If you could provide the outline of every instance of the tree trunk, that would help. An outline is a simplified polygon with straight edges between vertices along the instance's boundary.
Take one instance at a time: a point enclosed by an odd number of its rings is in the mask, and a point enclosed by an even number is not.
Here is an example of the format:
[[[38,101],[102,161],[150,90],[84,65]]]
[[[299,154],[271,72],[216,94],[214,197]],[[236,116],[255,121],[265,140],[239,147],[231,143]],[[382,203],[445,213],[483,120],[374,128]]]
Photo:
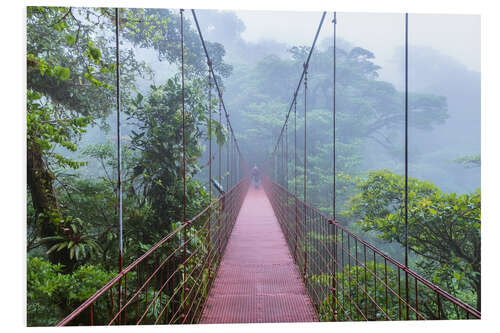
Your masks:
[[[60,230],[63,225],[64,220],[59,208],[53,185],[54,177],[53,173],[48,169],[46,164],[43,159],[41,149],[37,142],[28,142],[27,153],[27,182],[30,190],[37,221],[40,226],[40,237],[43,238],[53,236],[62,235]],[[63,272],[70,273],[73,269],[76,262],[70,259],[68,248],[58,251],[54,251],[49,254],[48,258],[51,263],[64,265]],[[58,241],[50,241],[45,244],[48,250],[52,246]]]

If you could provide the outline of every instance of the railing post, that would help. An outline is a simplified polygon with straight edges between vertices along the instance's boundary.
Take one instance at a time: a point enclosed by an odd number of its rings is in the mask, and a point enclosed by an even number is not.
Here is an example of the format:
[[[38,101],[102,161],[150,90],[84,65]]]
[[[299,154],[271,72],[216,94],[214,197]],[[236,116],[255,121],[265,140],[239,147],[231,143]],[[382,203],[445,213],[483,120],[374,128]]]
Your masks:
[[[288,124],[285,124],[285,170],[285,174],[286,202],[285,208],[287,213],[286,216],[286,220],[288,221],[289,210],[288,207],[289,200],[288,189]]]
[[[307,204],[307,65],[308,64],[304,63],[304,122],[304,172],[303,176],[304,182],[303,194],[304,198],[304,203]],[[304,205],[304,222],[303,220],[304,232],[303,236],[304,238],[303,242],[304,244],[304,278],[307,279],[307,207],[308,206]]]
[[[296,134],[297,130],[297,101],[296,99],[297,95],[295,92],[294,97],[294,192],[295,214],[295,236],[294,253],[294,257],[297,263],[297,252],[298,230],[298,201],[297,194],[298,196],[297,189],[297,138]]]
[[[336,221],[334,220],[328,220],[328,224],[332,226],[333,228],[333,237],[332,241],[333,245],[333,266],[332,287],[331,289],[332,293],[333,310],[332,317],[333,321],[337,321],[337,264],[337,228]]]
[[[209,119],[207,131],[208,131],[209,151],[209,182],[208,180],[209,186],[209,204],[213,203],[212,202],[212,144],[212,97],[211,93],[212,91],[211,80],[212,62],[208,59],[208,89],[209,87],[208,96],[208,103]],[[210,220],[208,226],[208,248],[210,251],[211,243],[211,210],[209,210],[208,214]]]
[[[226,143],[227,146],[226,151],[226,169],[227,171],[225,176],[226,180],[226,192],[228,191],[230,186],[229,182],[230,174],[230,137],[229,137]],[[229,122],[226,113],[226,121],[228,129],[229,129]]]
[[[218,181],[221,186],[222,186],[222,176],[221,172],[222,166],[222,143],[218,143]],[[219,96],[219,125],[222,132],[222,96]]]

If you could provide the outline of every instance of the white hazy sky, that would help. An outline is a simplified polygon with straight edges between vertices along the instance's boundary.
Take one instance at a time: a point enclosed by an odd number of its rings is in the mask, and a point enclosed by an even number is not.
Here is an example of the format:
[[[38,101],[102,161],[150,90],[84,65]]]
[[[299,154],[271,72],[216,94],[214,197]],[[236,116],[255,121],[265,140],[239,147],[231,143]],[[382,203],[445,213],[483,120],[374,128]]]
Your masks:
[[[429,46],[447,55],[451,56],[474,71],[480,71],[480,15],[438,14],[409,14],[409,45]],[[378,63],[383,66],[394,56],[394,48],[404,44],[404,14],[351,13],[337,12],[337,36],[374,52]],[[246,30],[243,34],[243,38],[249,41],[258,41],[264,39],[271,39],[292,44],[311,45],[317,27],[321,17],[321,12],[259,11],[236,11],[238,15],[246,25]],[[320,38],[332,38],[332,13],[328,12],[326,17]]]

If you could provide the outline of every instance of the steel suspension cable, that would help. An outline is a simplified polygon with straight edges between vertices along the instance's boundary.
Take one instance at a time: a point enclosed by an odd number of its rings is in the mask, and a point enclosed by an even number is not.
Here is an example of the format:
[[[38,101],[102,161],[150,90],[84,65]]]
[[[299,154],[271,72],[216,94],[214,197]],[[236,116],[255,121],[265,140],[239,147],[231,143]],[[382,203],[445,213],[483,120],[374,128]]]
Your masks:
[[[222,145],[220,142],[218,145],[218,181],[220,186],[222,186],[222,178],[221,174],[222,160]],[[222,126],[222,116],[221,105],[221,101],[219,98],[219,123],[220,129]]]
[[[408,12],[405,15],[405,267],[408,268]],[[405,277],[406,297],[407,301],[406,306],[406,320],[410,319],[409,318],[408,306],[409,290],[408,271],[405,272],[406,278]]]
[[[408,267],[408,12],[405,15],[405,201],[404,199],[405,205],[405,266]]]
[[[303,153],[304,158],[303,162],[304,166],[303,179],[303,201],[307,203],[307,65],[308,64],[304,63],[304,122],[304,155]],[[304,224],[305,228],[304,239],[304,275],[306,278],[307,266],[307,207],[304,210]]]
[[[283,188],[285,185],[285,181],[286,177],[285,172],[286,172],[285,165],[285,136],[283,136],[282,141],[281,147],[282,153],[282,178]]]
[[[322,15],[321,19],[314,38],[311,48],[309,51],[308,56],[305,62],[306,66],[303,70],[299,79],[299,81],[294,93],[293,98],[288,109],[284,124],[283,125],[280,132],[279,138],[283,135],[285,124],[288,121],[292,108],[297,96],[304,78],[306,68],[308,65],[315,47],[317,40],[323,24],[325,16],[326,16],[326,12],[323,12]],[[276,151],[278,142],[273,151],[273,152]]]
[[[288,140],[289,142],[288,133],[288,125],[286,125],[286,128],[285,133],[286,131],[285,140],[285,183],[287,191],[287,194],[289,189],[288,186],[288,176],[289,178],[288,171],[288,161],[289,157],[288,152],[289,154],[288,145]],[[288,199],[287,202],[288,204]]]
[[[235,139],[235,143],[234,147],[235,151],[235,155],[236,155],[238,159],[238,163],[235,159],[235,182],[238,182],[240,175],[239,170],[240,172],[239,165],[239,154],[237,154],[236,145],[236,141]]]
[[[232,185],[233,178],[232,161],[234,156],[233,155],[233,141],[232,136],[228,139],[230,139],[228,143],[229,157],[228,172],[229,184],[228,189],[233,186]]]
[[[182,129],[183,151],[183,221],[187,220],[186,219],[186,152],[185,117],[185,97],[184,74],[184,38],[183,15],[184,9],[180,9],[180,22],[181,44],[181,79],[182,101]]]
[[[231,137],[229,133],[226,143],[226,159],[227,157],[226,164],[226,171],[225,175],[226,183],[226,190],[229,190],[229,175],[230,157],[230,139]],[[229,121],[227,113],[226,116],[226,125],[229,129]]]
[[[336,12],[334,12],[334,16],[333,23],[334,30],[333,59],[333,117],[332,115],[333,121],[333,201],[332,205],[333,213],[333,220],[336,221],[336,27],[337,21],[336,16]]]
[[[232,138],[232,142],[231,147],[232,147],[231,152],[232,156],[231,161],[231,184],[232,186],[236,183],[234,183],[235,169],[234,167],[235,163],[234,164],[235,158],[235,145],[234,138]]]
[[[207,61],[209,69],[208,74],[208,85],[209,89],[208,93],[209,99],[208,106],[209,116],[208,129],[207,127],[208,132],[209,146],[209,203],[213,202],[212,201],[212,189],[211,191],[212,185],[212,131],[212,97],[211,92],[212,94],[211,77],[211,67],[212,65],[210,61]]]
[[[233,182],[233,186],[236,185],[236,184],[238,180],[237,176],[238,176],[237,172],[237,168],[236,157],[238,154],[237,155],[236,145],[236,141],[234,137],[233,138],[233,151],[232,168],[234,176]]]
[[[236,156],[238,156],[236,148],[236,140],[233,136],[233,152],[232,167],[234,175],[233,186],[237,184],[238,180],[238,171],[236,159]]]
[[[231,134],[235,139],[237,150],[239,155],[240,153],[241,156],[241,151],[239,147],[239,145],[230,122],[229,121],[229,115],[226,108],[224,101],[222,97],[222,91],[221,87],[220,87],[216,76],[212,67],[210,70],[214,79],[214,83],[216,87],[218,94],[220,102],[224,111],[229,124],[229,129]],[[191,9],[191,10],[195,23],[207,60],[211,61],[208,52],[199,24],[196,14],[194,9]]]
[[[207,131],[208,131],[209,151],[209,179],[208,183],[209,189],[209,204],[213,203],[212,202],[212,98],[211,73],[210,69],[212,65],[210,61],[207,62],[209,68],[208,75],[208,103],[209,119]],[[208,244],[212,243],[211,242],[211,229],[212,228],[208,227]]]
[[[336,224],[336,27],[337,21],[336,12],[334,12],[333,25],[333,31],[334,29],[333,38],[333,117],[332,115],[333,121],[333,200],[332,205],[333,215],[333,219],[332,223],[334,236],[333,243],[334,248],[333,253],[333,279],[332,283],[333,293],[333,297],[332,299],[334,306],[333,320],[336,321],[337,317],[337,266],[337,250],[336,227],[335,222]]]
[[[298,209],[297,194],[298,196],[297,187],[297,134],[296,136],[297,130],[297,106],[296,95],[295,93],[294,100],[294,189],[295,203],[294,201],[295,209],[295,233],[294,258],[296,259],[297,257],[296,252],[297,248],[298,232]]]
[[[182,128],[183,150],[183,218],[182,222],[186,221],[186,146],[185,123],[185,96],[184,73],[184,30],[183,15],[184,9],[180,9],[180,23],[181,45],[181,78],[182,100]],[[187,232],[187,228],[184,228],[183,233],[183,262],[185,262],[187,253],[186,246]],[[186,279],[186,268],[183,264],[183,285],[182,292],[183,298],[186,291],[187,280]],[[183,310],[186,311],[186,309],[183,304]]]
[[[119,9],[115,7],[115,39],[116,45],[115,49],[116,55],[116,103],[117,119],[116,123],[117,129],[117,191],[119,223],[119,272],[122,272],[123,268],[123,217],[122,194],[121,165],[121,144],[120,121],[120,112],[121,108],[120,97],[120,70],[119,47]],[[119,310],[121,310],[122,304],[122,282],[120,278],[119,284],[118,299],[118,304]],[[118,320],[121,324],[121,314]]]
[[[119,271],[122,271],[123,263],[123,245],[122,204],[122,193],[121,170],[121,144],[120,121],[120,111],[121,107],[120,100],[120,72],[119,49],[119,9],[115,7],[115,34],[116,46],[115,50],[116,54],[116,102],[117,120],[116,124],[117,128],[117,191],[119,222]]]
[[[307,66],[308,65],[304,64],[304,74],[305,72],[304,81],[304,155],[303,153],[304,158],[303,162],[304,166],[303,179],[304,183],[303,194],[303,201],[307,203]]]

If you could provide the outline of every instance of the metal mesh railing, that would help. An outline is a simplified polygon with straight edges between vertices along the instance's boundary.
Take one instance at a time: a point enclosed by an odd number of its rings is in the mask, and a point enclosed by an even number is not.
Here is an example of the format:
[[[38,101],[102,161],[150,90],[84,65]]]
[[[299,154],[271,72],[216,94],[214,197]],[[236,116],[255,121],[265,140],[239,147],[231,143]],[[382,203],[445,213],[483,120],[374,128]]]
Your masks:
[[[364,241],[301,200],[278,184],[266,177],[264,186],[286,239],[291,253],[298,267],[312,301],[321,320],[325,321],[398,320],[453,319],[480,319],[481,315],[476,309],[461,301]]]
[[[192,219],[181,224],[104,286],[68,316],[59,322],[57,326],[74,325],[120,325],[143,324],[173,324],[196,323],[201,316],[206,298],[220,261],[248,188],[248,178],[244,179]]]

